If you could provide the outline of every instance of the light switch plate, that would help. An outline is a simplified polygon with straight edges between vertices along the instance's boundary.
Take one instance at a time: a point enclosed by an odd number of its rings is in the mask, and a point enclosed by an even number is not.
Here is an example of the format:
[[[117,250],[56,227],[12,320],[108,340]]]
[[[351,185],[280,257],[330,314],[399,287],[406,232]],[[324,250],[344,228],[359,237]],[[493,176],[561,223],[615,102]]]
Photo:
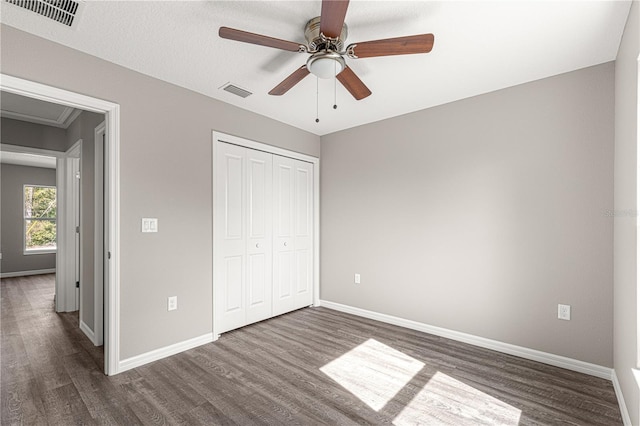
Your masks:
[[[177,310],[177,296],[170,296],[172,297],[168,297],[168,311]]]
[[[360,274],[356,273],[354,276],[354,283],[356,284],[360,284],[361,282],[361,278]]]
[[[142,218],[141,227],[141,232],[146,233],[153,233],[158,232],[158,219],[156,218]]]

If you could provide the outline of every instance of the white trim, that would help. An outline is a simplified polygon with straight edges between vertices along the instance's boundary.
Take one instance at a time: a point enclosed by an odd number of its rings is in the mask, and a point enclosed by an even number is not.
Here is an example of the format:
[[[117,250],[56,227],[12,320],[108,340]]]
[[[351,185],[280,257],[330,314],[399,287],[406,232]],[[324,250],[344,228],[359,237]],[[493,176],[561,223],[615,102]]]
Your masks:
[[[0,73],[0,87],[3,91],[94,112],[105,114],[107,126],[107,159],[109,166],[106,172],[109,190],[108,195],[109,205],[107,209],[108,245],[111,257],[108,267],[107,295],[105,303],[105,374],[112,375],[118,373],[120,324],[119,310],[120,260],[120,181],[119,158],[120,130],[120,106],[114,103],[15,77]]]
[[[96,342],[94,333],[91,329],[84,321],[80,320],[80,324],[79,327],[95,346],[99,346]]]
[[[314,254],[313,263],[314,267],[313,280],[314,285],[313,294],[313,306],[319,306],[320,302],[320,168],[319,159],[314,164],[314,225],[313,223],[314,231],[314,248],[313,246]]]
[[[103,137],[106,136],[106,124],[103,120],[94,130],[94,237],[94,322],[95,338],[94,342],[96,346],[102,345],[104,339],[103,335],[104,303],[104,265],[105,259],[104,254],[105,250],[104,237],[104,169],[104,150]]]
[[[30,255],[52,254],[57,254],[57,249],[29,249],[23,251],[23,255],[29,256]]]
[[[0,151],[0,162],[4,165],[12,165],[41,168],[54,169],[56,168],[56,157],[48,156],[36,155],[24,153],[4,151]]]
[[[67,312],[67,292],[65,286],[67,282],[67,262],[66,249],[68,237],[67,235],[66,202],[67,193],[66,184],[66,173],[67,161],[62,152],[56,160],[57,205],[57,213],[58,217],[57,226],[57,247],[60,249],[56,255],[55,299],[55,308],[56,312]]]
[[[26,276],[38,275],[56,273],[56,268],[49,268],[51,269],[31,270],[26,271],[6,272],[0,273],[0,278],[4,279],[5,278],[19,277]]]
[[[315,157],[267,144],[227,134],[221,132],[213,131],[213,137],[215,142],[224,142],[261,151],[277,155],[309,162],[314,164],[319,163],[319,159]]]
[[[104,201],[109,204],[105,206],[106,246],[111,256],[107,265],[106,297],[104,301],[104,321],[105,373],[111,375],[119,373],[120,355],[119,341],[120,333],[120,165],[119,161],[120,155],[120,105],[115,105],[113,109],[106,112],[106,152],[105,186],[108,195]]]
[[[630,415],[626,406],[622,390],[615,370],[614,368],[611,375],[613,386],[619,405],[624,426],[632,426]]]
[[[76,109],[69,107],[65,107],[58,117],[57,119],[52,119],[34,116],[6,110],[2,110],[2,116],[11,119],[23,121],[48,126],[64,129],[67,129],[70,125],[82,112],[82,110]]]
[[[65,156],[65,152],[44,149],[22,146],[13,145],[4,143],[0,143],[0,151],[9,152],[30,154],[43,156],[60,158]]]
[[[212,190],[215,191],[216,185],[216,144],[220,142],[228,143],[264,152],[307,162],[313,164],[314,172],[314,223],[313,227],[314,231],[313,278],[313,306],[319,306],[320,302],[320,293],[319,289],[320,285],[319,273],[320,267],[320,160],[319,158],[259,142],[223,133],[217,131],[213,131],[212,156]],[[219,336],[216,318],[215,300],[216,294],[215,275],[215,270],[212,279],[212,292],[213,298],[212,303],[213,313],[212,318],[214,342]],[[214,228],[215,230],[215,195],[212,198],[212,240],[213,244],[212,257],[212,264],[215,265],[216,254]]]
[[[119,372],[123,372],[146,364],[155,361],[162,359],[211,342],[213,341],[213,333],[207,333],[207,334],[154,350],[138,355],[120,361],[118,368]]]
[[[610,368],[574,359],[502,342],[452,330],[447,329],[389,315],[324,300],[321,300],[320,306],[339,311],[423,332],[447,338],[480,347],[562,368],[606,379],[611,380],[613,370]]]

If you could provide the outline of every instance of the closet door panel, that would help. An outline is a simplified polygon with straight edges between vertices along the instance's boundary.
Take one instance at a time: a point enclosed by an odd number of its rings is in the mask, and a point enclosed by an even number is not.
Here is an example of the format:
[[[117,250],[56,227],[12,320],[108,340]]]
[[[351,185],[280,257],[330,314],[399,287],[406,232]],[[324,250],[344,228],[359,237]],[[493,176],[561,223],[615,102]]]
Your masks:
[[[244,177],[246,165],[244,149],[236,146],[225,144],[218,144],[216,171],[216,185],[215,192],[217,209],[215,213],[215,224],[214,229],[216,246],[215,251],[214,274],[216,275],[217,289],[214,304],[220,333],[243,325],[246,314],[245,276],[246,262],[245,237],[246,232],[244,224],[246,215],[244,205]]]
[[[247,283],[247,324],[271,317],[272,313],[272,213],[272,155],[259,151],[247,150],[247,226],[248,232],[246,250],[248,258]]]
[[[273,312],[275,316],[295,309],[294,290],[294,255],[295,251],[294,242],[294,195],[293,191],[295,175],[294,160],[274,155],[273,160],[274,173],[273,174],[274,196],[273,200],[275,209],[274,226],[274,266],[273,277],[274,281],[273,304]]]
[[[295,171],[294,176],[295,199],[294,203],[295,219],[295,239],[294,243],[296,260],[295,265],[296,288],[294,307],[299,308],[311,305],[313,301],[313,231],[314,227],[313,222],[313,165],[302,161],[295,161],[294,167]]]

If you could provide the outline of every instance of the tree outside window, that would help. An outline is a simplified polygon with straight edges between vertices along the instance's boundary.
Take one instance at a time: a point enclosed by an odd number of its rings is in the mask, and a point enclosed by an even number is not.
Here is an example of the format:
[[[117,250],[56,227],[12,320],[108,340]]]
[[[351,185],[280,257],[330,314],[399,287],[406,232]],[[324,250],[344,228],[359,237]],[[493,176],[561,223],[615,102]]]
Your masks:
[[[25,252],[52,252],[56,250],[56,221],[57,215],[56,192],[56,188],[48,186],[24,185],[24,219],[25,241]]]

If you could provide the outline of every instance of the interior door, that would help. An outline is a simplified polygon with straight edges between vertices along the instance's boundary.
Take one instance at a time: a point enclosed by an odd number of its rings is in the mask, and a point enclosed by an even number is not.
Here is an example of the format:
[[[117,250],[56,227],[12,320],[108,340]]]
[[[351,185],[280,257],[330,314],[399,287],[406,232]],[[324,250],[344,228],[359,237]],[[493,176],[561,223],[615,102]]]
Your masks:
[[[81,252],[80,229],[81,206],[80,201],[80,158],[71,158],[71,172],[73,176],[72,192],[73,200],[73,209],[74,219],[73,226],[75,231],[74,234],[74,246],[75,250],[74,255],[74,281],[76,289],[75,292],[75,302],[74,311],[79,310],[80,296],[80,284],[81,278],[80,274],[81,266]]]

